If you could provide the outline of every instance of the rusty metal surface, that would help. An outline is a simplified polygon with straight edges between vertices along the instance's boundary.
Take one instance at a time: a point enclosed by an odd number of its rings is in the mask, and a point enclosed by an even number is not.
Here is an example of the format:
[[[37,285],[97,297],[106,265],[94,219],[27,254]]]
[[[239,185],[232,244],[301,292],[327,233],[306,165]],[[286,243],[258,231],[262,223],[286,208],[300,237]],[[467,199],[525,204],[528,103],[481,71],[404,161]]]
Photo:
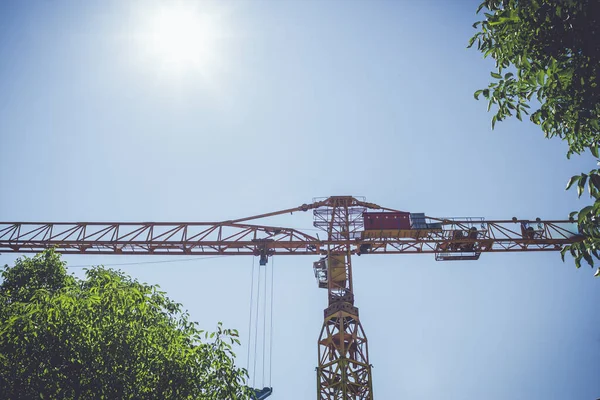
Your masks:
[[[455,221],[451,224],[443,224],[444,229],[440,232],[421,230],[415,238],[362,238],[358,235],[349,235],[342,232],[332,233],[333,238],[320,240],[313,234],[290,228],[230,223],[106,223],[93,222],[67,223],[0,222],[0,253],[35,253],[53,247],[60,253],[103,254],[225,255],[255,255],[259,240],[270,241],[269,247],[276,255],[322,255],[327,253],[327,248],[343,251],[349,245],[353,254],[361,254],[361,245],[367,245],[371,254],[414,254],[435,253],[447,251],[457,244],[471,245],[480,252],[551,251],[560,251],[564,245],[580,241],[582,237],[564,227],[570,221],[539,221],[543,228],[538,235],[532,238],[520,230],[521,222],[504,221],[486,221],[485,229],[478,230],[478,238],[454,238],[451,233],[459,228],[468,231],[471,221]]]

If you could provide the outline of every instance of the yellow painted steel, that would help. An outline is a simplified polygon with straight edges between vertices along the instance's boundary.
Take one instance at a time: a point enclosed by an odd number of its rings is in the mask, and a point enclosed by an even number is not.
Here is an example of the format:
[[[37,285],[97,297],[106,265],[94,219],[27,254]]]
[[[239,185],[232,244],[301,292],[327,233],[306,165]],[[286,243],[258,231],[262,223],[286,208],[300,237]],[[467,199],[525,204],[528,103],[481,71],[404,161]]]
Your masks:
[[[338,287],[345,287],[348,279],[348,272],[346,267],[345,256],[343,255],[330,255],[328,259],[330,272],[330,276],[334,285]]]

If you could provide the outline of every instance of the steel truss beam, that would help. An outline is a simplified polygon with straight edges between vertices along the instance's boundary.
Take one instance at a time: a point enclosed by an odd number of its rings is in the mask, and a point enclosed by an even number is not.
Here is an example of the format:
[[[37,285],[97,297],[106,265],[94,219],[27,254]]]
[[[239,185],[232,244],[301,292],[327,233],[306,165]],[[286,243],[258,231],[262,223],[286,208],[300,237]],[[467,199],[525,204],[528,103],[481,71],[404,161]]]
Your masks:
[[[355,232],[353,238],[337,238],[320,240],[311,234],[290,228],[230,223],[101,223],[97,222],[63,223],[0,222],[0,253],[36,253],[52,247],[64,254],[149,254],[172,255],[256,255],[257,248],[267,246],[274,255],[326,255],[328,248],[336,251],[350,247],[351,254],[364,254],[360,245],[367,245],[369,254],[413,254],[436,253],[449,250],[451,244],[471,244],[475,250],[482,252],[557,251],[567,244],[582,240],[569,226],[569,221],[546,221],[534,222],[542,227],[533,238],[525,235],[520,230],[520,224],[527,221],[518,221],[485,221],[485,228],[480,230],[478,239],[452,239],[452,232],[456,229],[469,229],[470,221],[457,221],[442,224],[443,230],[439,232],[420,231],[416,237],[406,238],[361,237],[360,232]]]

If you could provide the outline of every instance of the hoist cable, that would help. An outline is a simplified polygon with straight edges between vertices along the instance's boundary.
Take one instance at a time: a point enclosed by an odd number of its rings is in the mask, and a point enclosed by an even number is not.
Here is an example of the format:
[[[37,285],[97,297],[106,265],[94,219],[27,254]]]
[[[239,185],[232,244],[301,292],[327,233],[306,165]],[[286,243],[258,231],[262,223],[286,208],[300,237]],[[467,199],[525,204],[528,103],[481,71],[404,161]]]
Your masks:
[[[266,386],[268,377],[268,386],[271,387],[272,377],[272,362],[273,332],[274,266],[273,257],[271,260],[270,283],[269,278],[268,264],[263,266],[259,264],[257,273],[256,270],[255,261],[253,256],[252,268],[251,287],[250,299],[249,334],[247,357],[247,370],[249,375],[252,375],[252,387],[256,387],[257,376],[258,348],[258,333],[261,315],[261,299],[262,301],[263,337],[262,344],[262,382],[262,386]],[[253,359],[251,361],[251,347],[254,346]],[[267,331],[267,314],[269,319],[269,331]],[[266,338],[269,334],[269,342],[267,345]],[[251,363],[252,364],[252,374],[250,370]]]
[[[252,257],[252,269],[251,282],[250,305],[249,319],[248,338],[248,344],[247,361],[247,365],[246,369],[249,374],[250,352],[251,345],[252,335],[251,337],[252,329],[251,331],[252,325],[252,313],[254,284],[255,266],[255,257]]]
[[[273,302],[274,272],[274,257],[272,257],[271,274],[271,282],[270,293],[271,297],[270,310],[270,331],[269,336],[270,340],[269,349],[269,387],[271,387],[272,380],[272,362],[273,356],[272,358],[273,338]]]
[[[266,340],[266,322],[267,316],[266,312],[267,308],[267,267],[265,264],[264,283],[263,309],[263,339],[262,348],[263,352],[262,357],[262,379],[263,386],[265,383],[265,362],[266,344],[265,346]],[[272,264],[272,257],[271,262]]]
[[[255,324],[255,334],[254,365],[253,370],[254,374],[253,379],[253,387],[255,387],[256,375],[257,350],[258,338],[258,331],[259,307],[260,299],[261,269],[259,264],[258,273],[257,295],[256,308],[256,312],[257,320]]]

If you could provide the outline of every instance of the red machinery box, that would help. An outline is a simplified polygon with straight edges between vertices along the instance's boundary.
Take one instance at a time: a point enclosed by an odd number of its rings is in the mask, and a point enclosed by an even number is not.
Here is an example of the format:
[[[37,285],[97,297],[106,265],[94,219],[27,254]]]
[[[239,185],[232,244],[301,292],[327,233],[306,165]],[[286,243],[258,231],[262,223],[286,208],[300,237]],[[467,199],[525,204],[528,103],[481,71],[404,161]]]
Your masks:
[[[364,222],[364,230],[411,230],[410,217],[410,213],[406,212],[363,212]]]

